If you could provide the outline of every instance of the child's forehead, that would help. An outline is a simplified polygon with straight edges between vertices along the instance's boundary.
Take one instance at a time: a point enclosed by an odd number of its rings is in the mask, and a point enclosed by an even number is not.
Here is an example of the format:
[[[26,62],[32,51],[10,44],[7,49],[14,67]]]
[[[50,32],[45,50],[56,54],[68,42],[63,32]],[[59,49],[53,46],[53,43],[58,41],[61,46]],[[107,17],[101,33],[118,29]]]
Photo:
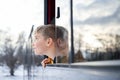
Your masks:
[[[41,37],[43,35],[41,33],[37,33],[37,32],[33,34],[33,37]]]

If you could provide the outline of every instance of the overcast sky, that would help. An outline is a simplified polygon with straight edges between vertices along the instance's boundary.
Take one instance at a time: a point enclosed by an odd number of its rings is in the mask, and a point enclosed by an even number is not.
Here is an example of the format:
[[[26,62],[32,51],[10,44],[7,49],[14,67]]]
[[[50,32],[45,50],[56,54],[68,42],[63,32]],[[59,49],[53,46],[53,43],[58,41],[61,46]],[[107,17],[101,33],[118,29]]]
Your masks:
[[[83,0],[80,0],[81,2],[79,2],[74,5],[74,26],[76,26],[80,29],[78,30],[82,30],[83,32],[83,30],[92,31],[93,33],[98,32],[111,33],[120,34],[120,0],[89,0],[88,4],[84,4],[87,2],[82,2]]]
[[[44,19],[43,13],[44,15],[43,10],[44,5],[43,2],[45,0],[0,0],[0,29],[3,30],[10,32],[8,33],[10,34],[17,37],[18,35],[21,31],[25,31],[28,37],[28,35],[32,26],[33,25],[37,26],[41,24],[43,24],[43,17]]]
[[[73,0],[73,13],[74,19],[73,17],[74,23],[74,29],[75,37],[81,33],[95,33],[93,34],[100,33],[109,33],[120,34],[120,0]],[[18,35],[21,31],[25,31],[28,37],[28,35],[32,26],[33,25],[35,25],[35,27],[39,25],[42,25],[44,22],[44,0],[0,0],[0,29],[3,30],[9,31],[12,35],[17,37]],[[65,27],[69,30],[70,30],[70,0],[56,0],[56,7],[60,7],[60,18],[56,19],[56,23],[57,25],[61,25]]]

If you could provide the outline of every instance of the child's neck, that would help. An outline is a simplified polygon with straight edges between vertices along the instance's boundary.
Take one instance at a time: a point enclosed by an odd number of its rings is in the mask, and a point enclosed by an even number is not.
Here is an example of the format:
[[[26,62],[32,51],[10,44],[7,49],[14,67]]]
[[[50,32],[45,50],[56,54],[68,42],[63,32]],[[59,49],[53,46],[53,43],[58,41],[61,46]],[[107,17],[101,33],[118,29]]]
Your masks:
[[[52,48],[48,50],[46,54],[48,57],[54,60],[54,59],[56,55],[56,49],[54,48]]]

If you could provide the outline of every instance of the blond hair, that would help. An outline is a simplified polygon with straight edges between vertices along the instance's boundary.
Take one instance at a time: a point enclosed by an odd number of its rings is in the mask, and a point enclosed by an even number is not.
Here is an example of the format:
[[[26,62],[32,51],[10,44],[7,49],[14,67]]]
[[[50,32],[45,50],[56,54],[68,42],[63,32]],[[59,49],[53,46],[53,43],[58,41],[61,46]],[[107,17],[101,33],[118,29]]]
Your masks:
[[[38,26],[36,30],[35,29],[35,33],[39,33],[43,35],[45,39],[49,38],[53,38],[52,39],[55,43],[58,49],[61,50],[65,50],[63,49],[68,48],[68,32],[64,27],[51,24],[46,25]]]

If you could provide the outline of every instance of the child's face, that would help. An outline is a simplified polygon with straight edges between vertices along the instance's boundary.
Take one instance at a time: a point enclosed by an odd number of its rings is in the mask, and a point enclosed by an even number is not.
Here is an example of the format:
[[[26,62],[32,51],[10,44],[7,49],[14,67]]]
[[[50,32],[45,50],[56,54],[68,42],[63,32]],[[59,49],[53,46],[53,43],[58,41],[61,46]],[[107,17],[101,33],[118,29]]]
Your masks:
[[[33,48],[36,55],[44,55],[45,51],[46,53],[47,47],[45,44],[46,44],[46,40],[44,38],[40,33],[36,33],[34,36],[35,39],[33,43]]]

